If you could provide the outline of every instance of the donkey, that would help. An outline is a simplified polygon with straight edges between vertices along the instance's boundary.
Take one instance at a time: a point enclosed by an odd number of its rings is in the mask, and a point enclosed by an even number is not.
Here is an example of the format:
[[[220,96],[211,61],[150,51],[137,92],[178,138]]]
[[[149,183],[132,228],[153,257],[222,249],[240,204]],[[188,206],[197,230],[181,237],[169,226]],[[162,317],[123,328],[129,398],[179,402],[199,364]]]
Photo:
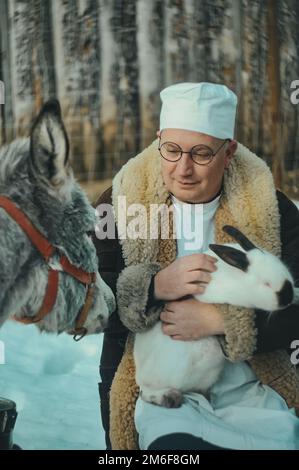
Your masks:
[[[115,300],[112,292],[98,274],[96,252],[90,236],[95,224],[95,213],[87,198],[74,178],[69,159],[69,140],[62,120],[60,106],[58,100],[50,100],[44,105],[35,121],[29,138],[19,139],[0,149],[0,328],[9,317],[24,323],[36,323],[41,331],[74,333],[80,337],[86,333],[96,333],[102,331],[106,325],[110,314],[115,308]]]

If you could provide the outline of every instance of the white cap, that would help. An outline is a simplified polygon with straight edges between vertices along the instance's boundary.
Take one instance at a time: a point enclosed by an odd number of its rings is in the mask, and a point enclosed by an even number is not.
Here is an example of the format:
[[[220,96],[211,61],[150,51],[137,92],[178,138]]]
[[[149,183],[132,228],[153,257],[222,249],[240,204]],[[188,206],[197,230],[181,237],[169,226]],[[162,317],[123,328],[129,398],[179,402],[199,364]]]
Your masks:
[[[173,128],[190,130],[199,132],[213,136],[221,139],[234,138],[234,132],[237,102],[237,95],[224,85],[204,82],[200,83],[190,83],[186,82],[172,85],[162,90],[160,94],[162,105],[160,116],[160,130],[167,128]]]

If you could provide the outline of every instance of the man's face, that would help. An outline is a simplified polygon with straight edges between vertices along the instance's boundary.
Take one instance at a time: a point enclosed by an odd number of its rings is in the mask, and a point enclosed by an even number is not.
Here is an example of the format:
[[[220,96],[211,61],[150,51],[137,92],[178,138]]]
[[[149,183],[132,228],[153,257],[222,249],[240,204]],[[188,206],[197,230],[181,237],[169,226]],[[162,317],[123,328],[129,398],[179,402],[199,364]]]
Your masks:
[[[161,157],[162,163],[162,173],[164,182],[168,190],[178,199],[183,202],[202,203],[211,200],[220,190],[224,173],[224,169],[228,167],[231,159],[237,147],[237,143],[234,140],[225,144],[207,165],[198,165],[192,161],[190,154],[183,153],[182,157],[177,162],[170,162]],[[165,142],[172,142],[178,144],[183,151],[190,151],[193,146],[201,144],[210,147],[215,152],[222,144],[223,140],[204,134],[198,132],[178,129],[171,129],[169,128],[157,133],[158,137],[161,136],[161,145]]]

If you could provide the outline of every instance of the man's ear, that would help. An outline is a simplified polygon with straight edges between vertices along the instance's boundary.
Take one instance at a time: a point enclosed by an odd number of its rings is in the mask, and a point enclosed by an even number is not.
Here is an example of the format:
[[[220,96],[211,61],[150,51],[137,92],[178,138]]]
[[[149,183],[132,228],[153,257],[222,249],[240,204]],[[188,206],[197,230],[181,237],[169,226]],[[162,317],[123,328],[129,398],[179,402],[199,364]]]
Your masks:
[[[231,140],[233,141],[230,141],[228,146],[225,152],[225,168],[228,168],[231,160],[237,150],[237,147],[238,145],[236,140]]]
[[[237,150],[238,145],[237,140],[233,139],[230,143],[229,147],[230,149],[232,154],[234,154]]]

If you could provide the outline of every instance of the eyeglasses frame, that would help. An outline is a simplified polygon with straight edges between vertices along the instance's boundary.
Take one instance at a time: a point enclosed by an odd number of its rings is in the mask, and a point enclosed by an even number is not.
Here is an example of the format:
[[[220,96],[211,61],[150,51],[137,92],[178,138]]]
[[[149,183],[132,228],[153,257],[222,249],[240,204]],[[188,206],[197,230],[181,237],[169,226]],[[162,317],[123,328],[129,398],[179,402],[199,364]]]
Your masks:
[[[170,160],[166,158],[162,155],[161,148],[161,137],[159,137],[159,144],[158,149],[161,156],[164,160],[168,161],[173,163],[179,161],[184,153],[189,154],[190,154],[190,157],[195,164],[203,166],[208,165],[213,159],[225,144],[226,142],[230,142],[233,140],[229,138],[228,138],[224,140],[224,141],[217,150],[213,152],[213,151],[214,150],[207,146],[204,146],[211,150],[211,154],[210,159],[207,163],[201,163],[197,162],[193,159],[192,154],[193,149],[201,145],[202,144],[196,144],[196,145],[192,147],[190,151],[183,151],[179,145],[174,142],[168,141],[163,142],[162,146],[163,145],[167,143],[176,145],[180,150],[180,155],[178,159],[176,160]]]

